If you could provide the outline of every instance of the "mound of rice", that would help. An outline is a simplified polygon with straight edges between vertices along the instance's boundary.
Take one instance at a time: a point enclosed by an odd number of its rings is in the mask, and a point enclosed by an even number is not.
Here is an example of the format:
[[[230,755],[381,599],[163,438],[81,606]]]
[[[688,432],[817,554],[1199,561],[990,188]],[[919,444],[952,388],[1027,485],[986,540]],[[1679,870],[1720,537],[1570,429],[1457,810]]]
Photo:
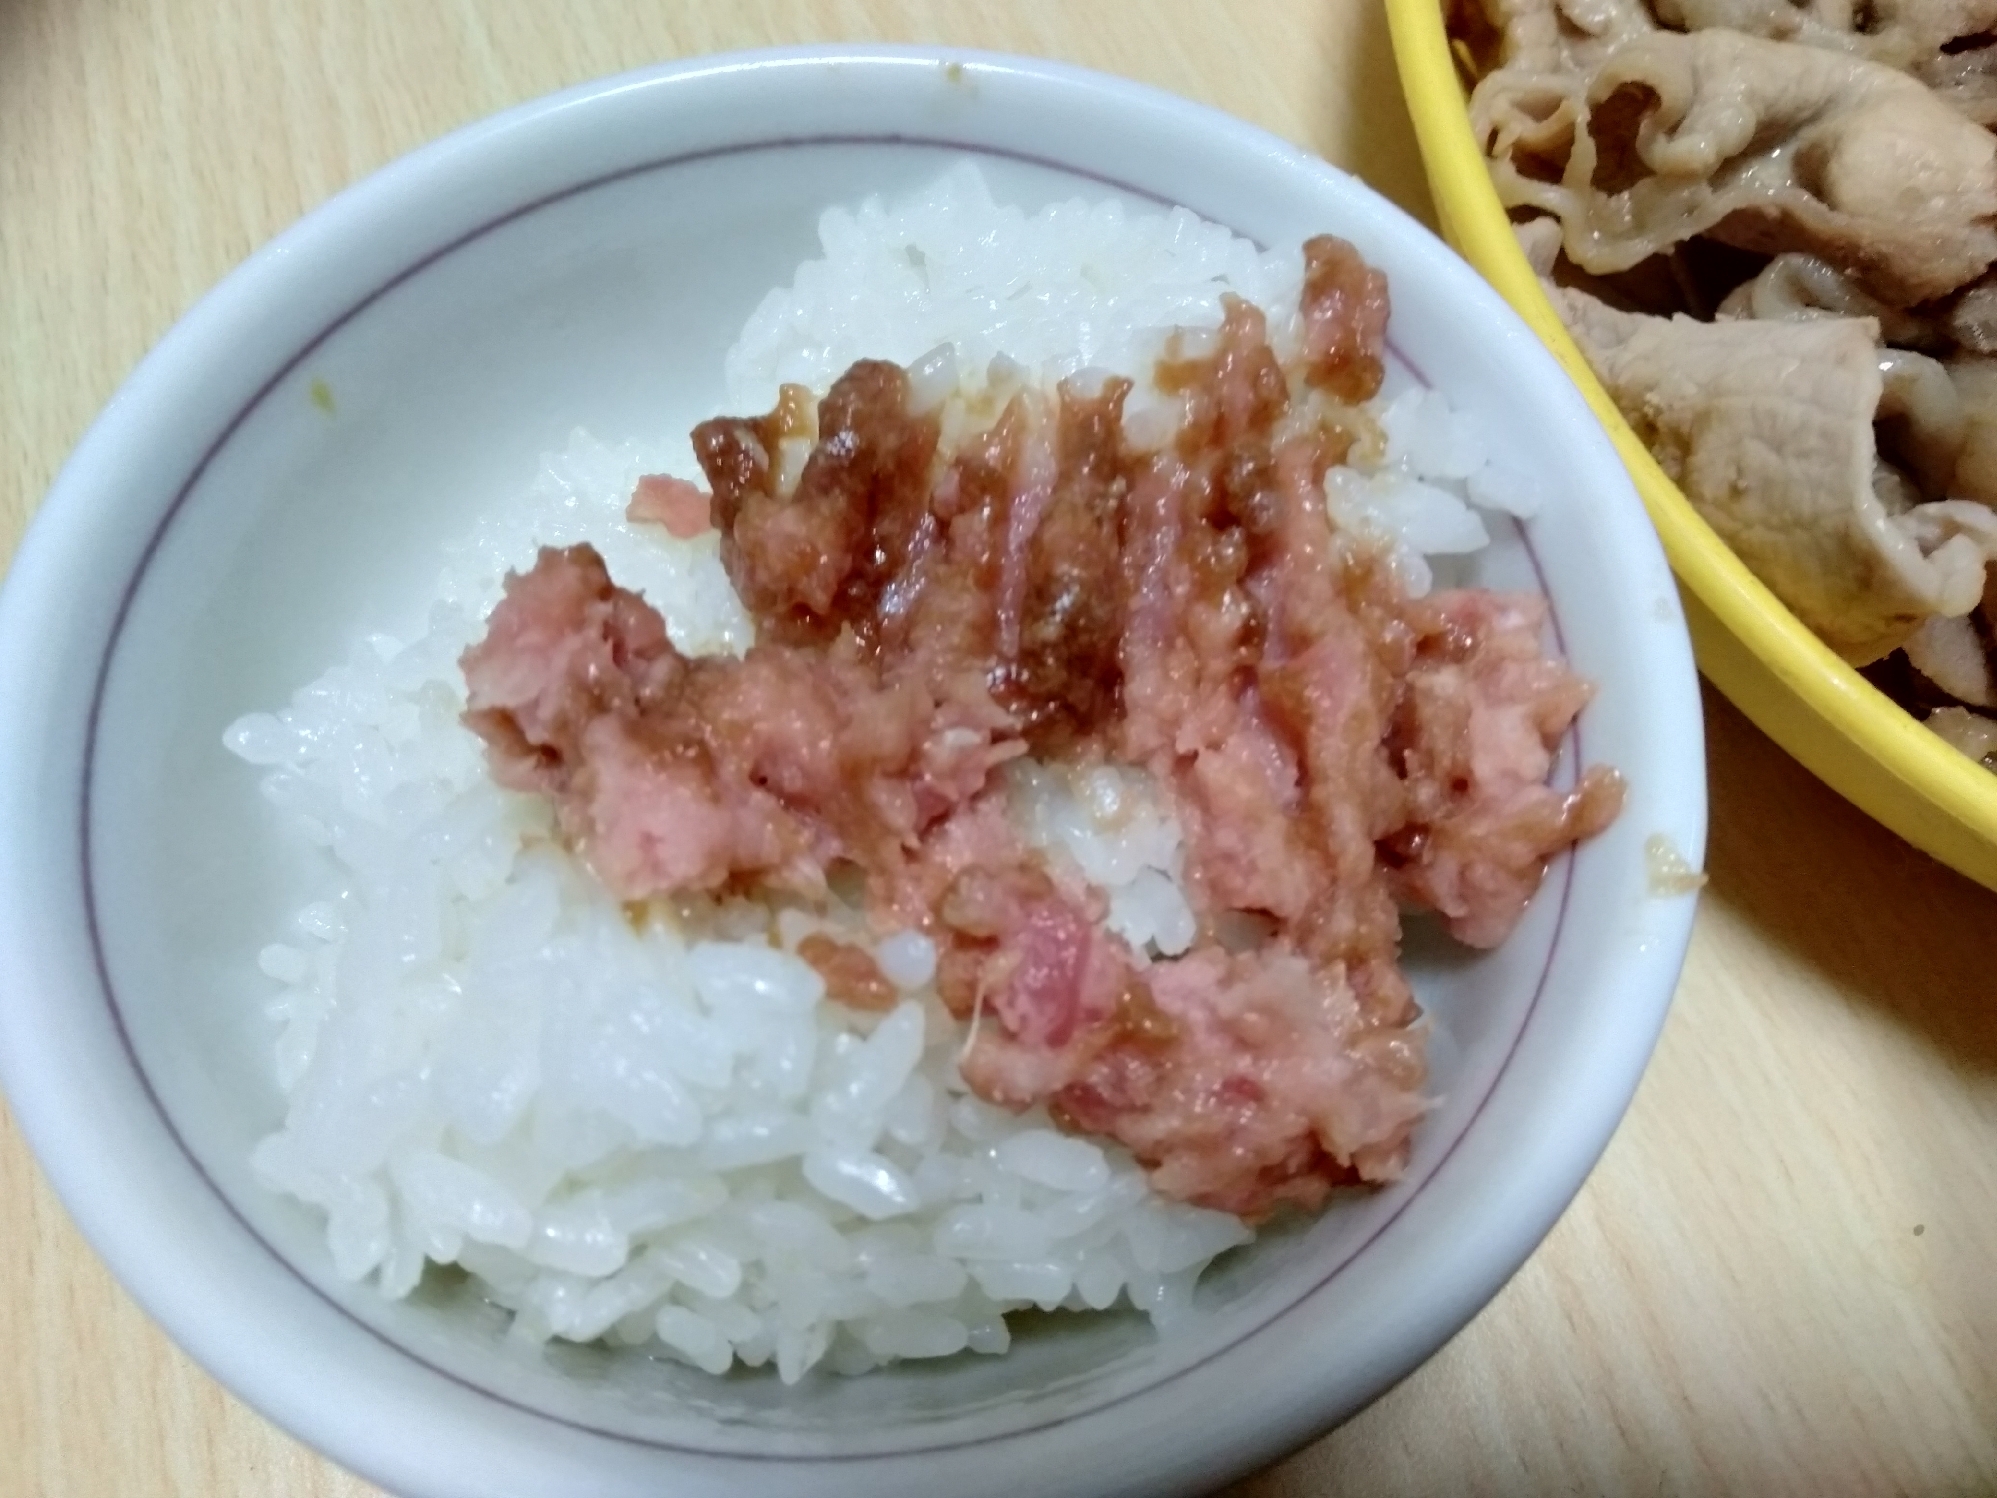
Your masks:
[[[901,1000],[882,1016],[831,1003],[795,943],[843,917],[735,903],[693,929],[657,912],[635,919],[558,843],[546,805],[491,783],[479,743],[463,726],[458,655],[480,635],[506,570],[531,565],[537,546],[593,542],[620,582],[646,594],[686,652],[740,651],[752,634],[709,533],[687,542],[622,518],[644,458],[578,435],[519,500],[495,510],[448,558],[427,632],[411,641],[372,637],[278,712],[241,718],[225,735],[295,834],[326,849],[326,889],[258,959],[278,988],[276,1068],[288,1114],[253,1157],[262,1181],[323,1211],[336,1272],[403,1297],[431,1263],[460,1265],[514,1315],[515,1336],[646,1345],[711,1372],[772,1364],[787,1383],[818,1365],[853,1374],[894,1359],[1006,1350],[1008,1311],[1137,1307],[1163,1326],[1185,1310],[1210,1260],[1252,1236],[1239,1219],[1158,1198],[1125,1151],[1060,1134],[1041,1113],[1015,1116],[968,1095],[956,1068],[965,1035],[933,993],[934,949],[912,931],[870,945]],[[763,301],[726,361],[730,408],[764,410],[788,379],[822,388],[862,355],[916,362],[947,344],[968,383],[1001,356],[1052,377],[1091,367],[1145,377],[1170,327],[1216,328],[1225,291],[1269,307],[1280,340],[1301,279],[1297,250],[1268,253],[1192,216],[1063,203],[1032,216],[995,205],[975,168],[963,166],[911,203],[828,212],[820,226],[825,255]],[[1141,773],[1020,766],[1011,771],[1012,808],[1027,836],[1109,894],[1111,923],[1140,951],[1179,953],[1195,935],[1180,883],[1179,830]],[[1410,586],[1427,587],[1425,554],[1473,551],[1488,535],[1473,506],[1521,512],[1525,486],[1492,465],[1476,429],[1431,394],[1408,386],[1379,402],[1380,439],[1327,487],[1333,514],[1396,535]]]

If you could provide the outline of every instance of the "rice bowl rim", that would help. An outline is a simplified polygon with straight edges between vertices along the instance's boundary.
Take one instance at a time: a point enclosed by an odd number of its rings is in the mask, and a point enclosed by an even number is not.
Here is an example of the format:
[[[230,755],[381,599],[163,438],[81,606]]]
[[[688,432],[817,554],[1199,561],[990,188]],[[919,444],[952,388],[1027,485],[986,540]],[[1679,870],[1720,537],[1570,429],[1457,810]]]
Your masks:
[[[1149,89],[1063,66],[951,50],[853,48],[805,49],[698,60],[586,85],[476,124],[389,165],[306,217],[235,271],[172,330],[123,387],[65,467],[23,545],[0,601],[0,678],[13,702],[43,705],[56,694],[55,666],[34,642],[70,613],[89,617],[90,569],[115,553],[117,475],[145,459],[149,430],[174,415],[189,374],[258,336],[259,313],[300,301],[300,287],[367,236],[488,164],[507,164],[515,135],[558,134],[626,95],[771,81],[786,68],[844,67],[890,77],[952,65],[980,84],[1054,94],[1071,109],[1149,111],[1164,134],[1193,132],[1335,184],[1362,203],[1374,195],[1342,175],[1243,123]],[[143,1190],[124,1151],[164,1125],[187,1167],[206,1175],[157,1100],[126,1034],[93,929],[91,960],[126,1062],[152,1108],[64,1094],[72,1071],[88,1072],[90,1035],[65,1027],[61,996],[76,985],[77,963],[31,916],[51,885],[50,864],[13,839],[0,855],[0,946],[9,976],[0,1005],[0,1073],[24,1130],[72,1214],[129,1289],[208,1368],[251,1403],[356,1468],[400,1485],[418,1478],[321,1409],[328,1368],[261,1355],[236,1335],[210,1295],[145,1231]],[[1629,1007],[1639,1018],[1604,1048],[1588,1124],[1537,1142],[1553,1187],[1501,1225],[1452,1286],[1412,1314],[1399,1351],[1371,1375],[1368,1399],[1424,1358],[1508,1278],[1574,1193],[1626,1105],[1661,1022],[1689,931],[1689,901],[1671,937],[1647,952]],[[94,924],[87,823],[96,714],[122,622],[156,547],[209,461],[289,369],[390,289],[503,223],[610,181],[715,153],[706,149],[619,169],[533,197],[418,255],[330,316],[216,431],[121,580],[91,695],[77,838],[55,866],[76,860],[82,898]],[[0,771],[1,810],[28,827],[40,788],[70,772],[22,712],[0,726]],[[1272,1456],[1366,1400],[1327,1410],[1308,1388],[1271,1391],[1260,1430],[1233,1436],[1233,1468]],[[435,1368],[339,1306],[246,1224],[212,1183],[209,1195],[286,1273],[394,1356],[543,1422],[565,1423]],[[1012,155],[1162,202],[1158,195],[1057,157],[1009,151],[973,137],[928,142],[977,155]],[[842,1456],[786,1455],[793,1464],[888,1461],[952,1448],[931,1446]],[[1265,1322],[1161,1383],[1199,1372],[1269,1328]],[[1363,1244],[1272,1319],[1287,1317],[1363,1253]],[[1156,1391],[1156,1383],[1071,1417],[1082,1424]],[[871,131],[809,140],[912,143],[909,133]],[[432,1437],[437,1422],[465,1414],[440,1410],[394,1422]],[[1041,1435],[1066,1419],[966,1442],[979,1445]],[[1690,823],[1703,830],[1703,780],[1676,788],[1695,804]],[[1482,1103],[1430,1172],[1432,1182],[1481,1116]],[[721,147],[735,152],[803,144],[798,136]],[[1697,768],[1696,697],[1691,698],[1691,740],[1677,760]],[[688,1452],[727,1471],[745,1456]],[[1515,1055],[1537,1011],[1529,1007],[1511,1044]],[[1422,1198],[1416,1187],[1373,1239]],[[1575,867],[1564,859],[1563,912]],[[1399,234],[1404,215],[1381,202]],[[1502,1066],[1483,1103],[1502,1090]]]
[[[650,1449],[753,1461],[845,1461],[935,1453],[1031,1433],[1036,1427],[995,1437],[979,1437],[864,1452],[789,1456],[714,1450],[641,1437],[538,1409],[430,1361],[352,1314],[244,1218],[176,1126],[139,1057],[102,945],[92,867],[92,798],[86,793],[80,809],[83,887],[98,982],[127,1061],[179,1151],[236,1222],[282,1269],[328,1307],[432,1374],[531,1416]],[[325,342],[400,284],[507,224],[567,199],[617,182],[705,160],[775,150],[880,142],[884,137],[826,135],[751,142],[668,157],[618,170],[545,196],[472,229],[368,292],[304,343],[232,416],[177,492],[148,543],[138,569],[129,579],[96,678],[83,774],[86,787],[93,784],[98,715],[129,609],[152,558],[213,459],[227,446],[235,431]],[[1502,1063],[1477,1106],[1424,1174],[1412,1182],[1400,1207],[1352,1245],[1305,1290],[1199,1362],[1166,1374],[1157,1384],[1185,1377],[1232,1349],[1328,1286],[1397,1220],[1470,1132],[1506,1070]],[[1021,152],[936,138],[897,136],[895,143],[1049,166],[1168,209],[1174,203],[1145,189],[1078,167]],[[1553,967],[1573,885],[1574,862],[1557,860],[1558,907],[1534,994],[1507,1046],[1507,1065],[1532,1018]],[[1563,656],[1567,650],[1561,618],[1529,536],[1521,540],[1548,605],[1548,623]],[[1585,761],[1584,727],[1578,719],[1562,738],[1568,781]],[[1154,1384],[1089,1407],[1081,1418],[1143,1396]],[[1427,390],[1427,376],[1388,338],[1385,345]]]
[[[1439,0],[1385,0],[1393,48],[1443,234],[1492,284],[1551,350],[1589,403],[1619,450],[1683,587],[1711,618],[1690,610],[1700,667],[1730,700],[1831,788],[1908,841],[1984,886],[1997,890],[1997,775],[1969,760],[1900,707],[1821,641],[1726,545],[1634,432],[1574,342],[1524,255],[1476,140]],[[1844,743],[1821,739],[1825,729]]]

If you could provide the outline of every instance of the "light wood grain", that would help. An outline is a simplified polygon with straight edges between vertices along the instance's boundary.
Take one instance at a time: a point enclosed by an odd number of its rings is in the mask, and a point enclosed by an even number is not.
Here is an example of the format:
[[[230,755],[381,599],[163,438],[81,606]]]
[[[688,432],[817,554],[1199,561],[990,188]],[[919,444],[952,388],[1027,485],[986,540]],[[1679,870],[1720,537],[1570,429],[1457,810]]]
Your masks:
[[[1997,1488],[1997,901],[1906,849],[1824,791],[1725,706],[1712,701],[1713,877],[1674,1014],[1630,1116],[1575,1205],[1510,1287],[1432,1362],[1338,1433],[1237,1489],[1236,1498],[1342,1493],[1972,1494]],[[731,47],[816,40],[938,41],[1051,55],[1128,75],[1220,106],[1352,167],[1418,215],[1430,212],[1378,10],[1366,0],[960,3],[876,0],[456,0],[0,0],[0,560],[6,557],[72,444],[137,359],[198,296],[266,238],[343,185],[437,133],[551,88],[664,58]],[[5,1498],[362,1497],[375,1491],[304,1450],[223,1393],[152,1328],[89,1253],[0,1115],[0,1494]]]

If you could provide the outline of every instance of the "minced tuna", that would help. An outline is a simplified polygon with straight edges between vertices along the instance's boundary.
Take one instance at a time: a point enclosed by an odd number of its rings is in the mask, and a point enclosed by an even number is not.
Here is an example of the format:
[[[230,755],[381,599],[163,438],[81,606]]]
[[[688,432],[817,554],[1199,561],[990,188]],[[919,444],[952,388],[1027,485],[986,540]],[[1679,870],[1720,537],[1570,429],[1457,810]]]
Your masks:
[[[1401,902],[1433,908],[1466,944],[1496,946],[1517,923],[1553,854],[1609,824],[1622,800],[1615,772],[1593,767],[1568,794],[1545,785],[1555,750],[1590,689],[1540,646],[1543,600],[1464,589],[1411,598],[1378,540],[1327,522],[1325,476],[1349,455],[1381,380],[1387,285],[1343,240],[1306,244],[1299,356],[1284,366],[1256,306],[1232,299],[1210,349],[1169,348],[1154,375],[1174,415],[1137,436],[1123,418],[1130,379],[1081,377],[986,395],[990,421],[946,423],[893,362],[856,362],[819,401],[793,386],[768,416],[703,422],[693,441],[712,493],[642,480],[630,511],[683,535],[689,518],[712,514],[724,564],[759,633],[745,655],[687,659],[645,599],[616,585],[591,546],[551,549],[509,583],[484,639],[464,656],[469,712],[502,785],[548,795],[569,838],[621,900],[765,890],[818,898],[841,866],[859,870],[876,934],[917,930],[937,946],[939,995],[971,1029],[961,1073],[986,1101],[1021,1111],[1044,1103],[1062,1127],[1126,1145],[1166,1195],[1258,1220],[1286,1202],[1314,1209],[1337,1184],[1394,1179],[1426,1102],[1416,1004],[1398,963]],[[1029,754],[1038,762],[1130,765],[1153,777],[1182,824],[1196,939],[1179,953],[1143,952],[1105,928],[1103,898],[1024,840],[1004,814],[1003,764]],[[887,987],[830,944],[814,959],[836,998],[873,1008]],[[1251,946],[1223,939],[1254,921]]]

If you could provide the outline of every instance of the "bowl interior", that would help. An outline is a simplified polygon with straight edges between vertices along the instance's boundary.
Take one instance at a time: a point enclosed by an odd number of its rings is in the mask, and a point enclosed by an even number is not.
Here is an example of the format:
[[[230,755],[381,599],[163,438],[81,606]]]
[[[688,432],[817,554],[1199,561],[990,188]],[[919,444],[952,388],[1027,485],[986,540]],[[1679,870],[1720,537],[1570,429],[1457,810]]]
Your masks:
[[[1997,778],[1948,747],[1817,639],[1735,556],[1653,458],[1592,372],[1542,290],[1515,237],[1470,125],[1465,96],[1437,0],[1387,0],[1397,62],[1444,232],[1550,347],[1593,407],[1621,451],[1683,588],[1700,667],[1753,721],[1832,788],[1918,847],[1990,888],[1997,888]]]
[[[1093,1442],[1140,1395],[1174,1433],[1129,1463],[1129,1482],[1272,1449],[1357,1406],[1453,1331],[1538,1240],[1607,1138],[1654,1038],[1683,950],[1689,903],[1651,890],[1643,845],[1660,835],[1697,861],[1705,822],[1696,702],[1675,591],[1611,452],[1546,354],[1463,267],[1381,199],[1320,164],[1188,107],[1046,70],[972,69],[979,91],[892,63],[869,75],[887,122],[853,127],[852,60],[841,76],[734,83],[735,95],[846,122],[838,135],[773,127],[721,146],[679,149],[702,102],[671,72],[565,104],[537,126],[577,143],[482,197],[361,195],[251,269],[224,336],[157,355],[140,413],[178,419],[178,455],[131,443],[99,457],[151,539],[110,588],[118,620],[89,727],[83,879],[101,984],[66,1001],[103,1006],[89,1065],[132,1095],[103,1129],[171,1134],[177,1195],[170,1207],[109,1202],[124,1167],[104,1152],[51,1167],[109,1257],[175,1331],[252,1398],[365,1471],[408,1480],[429,1455],[394,1456],[314,1406],[309,1379],[376,1367],[393,1386],[350,1391],[411,1440],[447,1417],[484,1430],[521,1414],[537,1461],[608,1474],[603,1435],[632,1474],[685,1452],[769,1458],[967,1452],[1014,1432]],[[1632,784],[1628,812],[1610,832],[1555,867],[1525,925],[1501,951],[1471,958],[1417,926],[1408,963],[1436,1028],[1434,1083],[1441,1096],[1403,1183],[1266,1236],[1210,1273],[1191,1320],[1162,1337],[1133,1316],[1042,1319],[1003,1360],[972,1358],[784,1389],[768,1376],[714,1380],[658,1359],[586,1349],[527,1351],[464,1289],[433,1286],[397,1306],[333,1277],[316,1217],[256,1186],[247,1156],[282,1115],[255,953],[317,885],[315,857],[294,850],[219,735],[236,714],[277,705],[370,632],[417,628],[446,543],[579,428],[684,460],[687,427],[719,408],[721,354],[761,295],[812,253],[823,207],[920,185],[970,153],[1004,202],[1120,194],[1142,212],[1178,201],[1266,244],[1344,233],[1393,276],[1395,380],[1427,380],[1508,437],[1510,462],[1543,481],[1544,512],[1477,558],[1476,581],[1548,592],[1562,649],[1601,689],[1566,752],[1620,765]],[[239,1349],[245,1318],[278,1315],[299,1329],[288,1359]],[[1256,1430],[1219,1439],[1215,1392],[1239,1387],[1258,1410]],[[489,133],[468,163],[430,156],[431,177],[447,185],[512,148]],[[963,1490],[1001,1492],[1015,1484],[987,1463]],[[923,130],[939,91],[955,100],[949,126]],[[259,323],[259,298],[289,310]]]

